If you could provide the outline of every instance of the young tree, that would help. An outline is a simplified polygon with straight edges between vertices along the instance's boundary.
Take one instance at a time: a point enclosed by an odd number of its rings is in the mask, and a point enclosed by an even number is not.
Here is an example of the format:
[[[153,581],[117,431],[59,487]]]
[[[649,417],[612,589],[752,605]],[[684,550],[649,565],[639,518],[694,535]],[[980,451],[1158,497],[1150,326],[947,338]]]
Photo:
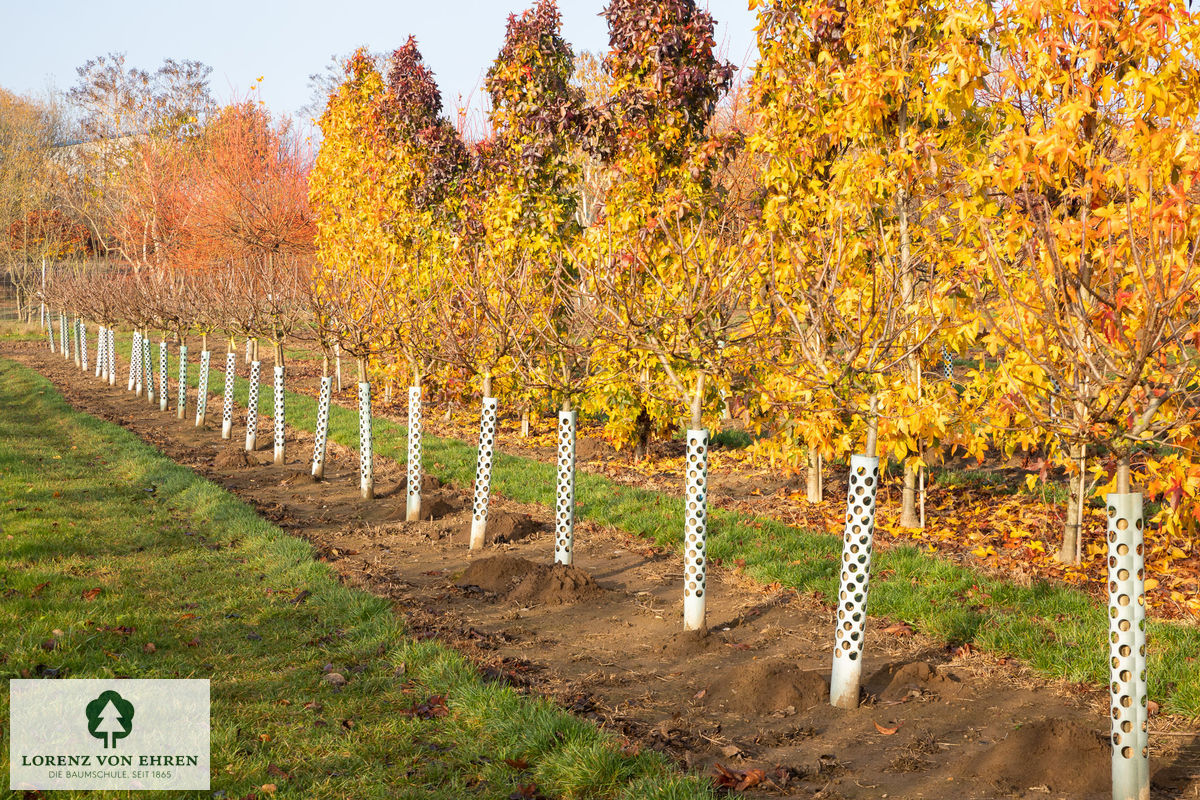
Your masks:
[[[590,251],[581,264],[583,292],[607,343],[603,357],[611,366],[635,375],[662,377],[661,387],[643,383],[642,390],[665,401],[663,410],[686,423],[689,446],[686,503],[685,628],[704,627],[705,508],[704,489],[707,441],[702,415],[711,380],[723,379],[727,359],[738,352],[745,306],[745,262],[738,235],[715,187],[714,176],[738,144],[735,137],[710,135],[708,128],[718,101],[731,84],[733,67],[716,57],[712,17],[690,0],[659,0],[650,3],[615,0],[606,9],[611,45],[604,64],[612,80],[610,100],[590,112],[590,144],[610,167],[611,183],[601,220],[585,233]],[[642,402],[635,418],[648,411]]]
[[[1192,431],[1198,413],[1196,344],[1200,341],[1197,257],[1200,246],[1200,213],[1192,200],[1200,173],[1200,150],[1194,138],[1200,100],[1195,91],[1200,24],[1181,2],[1079,4],[1060,0],[1033,5],[1008,4],[1003,9],[1000,44],[1006,57],[999,76],[1002,105],[990,157],[975,174],[981,194],[976,202],[962,205],[964,217],[975,222],[985,259],[976,279],[996,294],[987,330],[993,352],[1004,352],[1000,373],[1013,399],[1045,438],[1065,444],[1072,460],[1084,449],[1109,461],[1109,533],[1114,798],[1148,797],[1145,665],[1141,495],[1132,492],[1139,458],[1152,463],[1162,443],[1195,445]],[[1074,541],[1065,541],[1061,558],[1072,559]]]
[[[987,68],[979,41],[990,12],[985,2],[948,7],[898,0],[884,4],[774,0],[760,8],[760,61],[754,82],[762,118],[751,144],[763,157],[765,269],[759,291],[758,322],[769,335],[766,354],[781,368],[767,376],[767,398],[795,409],[791,415],[811,452],[846,452],[865,434],[865,453],[852,458],[831,701],[842,707],[857,707],[878,471],[877,444],[906,463],[903,524],[915,524],[915,469],[919,442],[945,432],[945,413],[929,411],[932,392],[920,392],[920,354],[953,320],[944,300],[959,291],[949,261],[954,230],[948,230],[939,206],[961,153],[973,139],[972,100]]]

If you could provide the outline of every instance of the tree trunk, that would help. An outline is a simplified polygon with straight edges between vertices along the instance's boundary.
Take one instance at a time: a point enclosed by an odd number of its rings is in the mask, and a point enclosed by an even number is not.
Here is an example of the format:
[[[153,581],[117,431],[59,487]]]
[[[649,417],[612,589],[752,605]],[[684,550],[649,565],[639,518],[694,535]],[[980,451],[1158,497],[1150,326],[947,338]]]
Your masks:
[[[870,398],[869,416],[864,455],[871,457],[876,457],[877,453],[878,409],[878,395],[872,394]]]
[[[633,452],[634,460],[641,460],[647,458],[651,431],[651,419],[645,408],[641,408],[635,423],[635,444]]]
[[[905,463],[903,474],[902,505],[900,519],[900,525],[905,528],[920,528],[920,520],[917,507],[918,479],[918,468]]]
[[[1072,444],[1069,451],[1072,461],[1081,467],[1079,477],[1068,477],[1068,499],[1061,544],[1059,551],[1054,558],[1060,562],[1073,564],[1079,563],[1082,541],[1082,523],[1086,507],[1086,500],[1083,496],[1084,484],[1086,477],[1084,468],[1086,453],[1082,444]]]
[[[816,449],[810,448],[808,454],[807,483],[807,502],[812,503],[819,503],[823,500],[821,462],[821,455]]]

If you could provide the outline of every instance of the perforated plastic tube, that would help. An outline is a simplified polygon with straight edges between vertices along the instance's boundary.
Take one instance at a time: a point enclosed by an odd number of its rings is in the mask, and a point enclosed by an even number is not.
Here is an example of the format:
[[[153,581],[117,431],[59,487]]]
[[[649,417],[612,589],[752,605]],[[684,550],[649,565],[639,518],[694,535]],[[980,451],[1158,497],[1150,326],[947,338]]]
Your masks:
[[[576,422],[577,416],[575,411],[560,411],[558,415],[557,483],[555,514],[555,563],[569,565],[573,564],[573,536],[575,501],[576,431]]]
[[[153,368],[152,359],[152,349],[149,335],[147,333],[142,340],[142,355],[144,382],[147,400],[150,405],[153,405],[155,397]]]
[[[1136,493],[1114,493],[1107,496],[1107,514],[1109,600],[1110,680],[1113,800],[1146,800],[1149,796],[1147,697],[1145,666],[1145,629],[1143,529],[1142,496]]]
[[[210,373],[211,351],[203,350],[201,354],[197,399],[197,407],[195,421],[195,426],[199,427],[204,425],[207,411],[208,391]]]
[[[408,395],[407,458],[407,495],[406,520],[414,521],[419,519],[421,506],[422,458],[421,388],[417,386],[410,386]]]
[[[231,349],[226,356],[226,365],[223,389],[222,420],[222,439],[231,439],[234,399],[234,392],[236,377],[236,353]]]
[[[323,478],[326,453],[329,418],[332,384],[333,378],[327,375],[322,377],[318,401],[317,420],[314,442],[312,472],[313,478]]]
[[[273,427],[274,463],[279,464],[284,463],[285,455],[285,446],[286,424],[284,387],[285,369],[284,365],[275,365],[274,370],[273,399]]]
[[[864,629],[866,614],[875,518],[875,498],[879,481],[878,458],[859,455],[851,457],[835,637],[835,643],[831,681],[831,704],[837,707],[851,709],[858,707],[861,676]]]
[[[363,381],[358,384],[359,412],[360,475],[360,494],[362,499],[369,500],[374,498],[371,403],[371,383]]]
[[[110,386],[115,386],[116,382],[116,376],[115,335],[115,330],[110,327],[107,331],[106,357],[108,364],[108,382]]]
[[[707,463],[708,431],[703,429],[688,429],[687,442],[685,494],[685,571],[684,624],[685,630],[699,630],[705,628],[707,593],[706,574],[707,492]]]
[[[188,347],[184,344],[180,344],[179,349],[178,384],[177,391],[177,419],[184,419],[186,412],[188,388]]]
[[[159,408],[161,412],[167,411],[169,402],[168,367],[168,344],[164,338],[159,345]]]
[[[106,361],[104,353],[107,342],[106,328],[102,325],[98,326],[97,338],[95,374],[96,378],[104,378],[104,373],[106,366]]]
[[[255,451],[257,444],[258,405],[259,400],[261,369],[261,362],[256,360],[251,362],[246,429],[245,451]]]
[[[127,384],[127,391],[134,391],[137,379],[137,360],[136,355],[139,351],[140,347],[140,332],[135,330],[132,335],[131,356]]]
[[[483,397],[481,407],[481,419],[476,476],[474,487],[473,510],[469,549],[474,550],[484,547],[494,453],[494,446],[498,401],[493,397]]]
[[[143,361],[141,356],[142,350],[141,342],[144,334],[139,330],[133,332],[130,355],[131,361],[131,388],[135,393],[136,396],[140,397],[143,390]]]

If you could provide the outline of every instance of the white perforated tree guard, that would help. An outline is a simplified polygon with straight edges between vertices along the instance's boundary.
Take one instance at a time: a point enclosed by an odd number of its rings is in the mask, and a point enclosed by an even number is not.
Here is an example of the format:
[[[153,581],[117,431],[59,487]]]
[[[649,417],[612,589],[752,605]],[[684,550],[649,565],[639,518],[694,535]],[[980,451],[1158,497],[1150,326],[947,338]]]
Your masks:
[[[155,398],[153,365],[152,362],[152,344],[147,333],[142,340],[142,349],[143,377],[148,404],[153,405]]]
[[[64,312],[60,312],[59,316],[60,330],[60,337],[61,353],[65,361],[70,359],[70,348],[68,338],[68,328],[67,317]]]
[[[419,519],[421,506],[422,454],[421,390],[419,386],[411,386],[408,393],[407,460],[407,494],[406,521],[415,521]]]
[[[236,376],[236,353],[230,349],[226,356],[225,378],[223,388],[222,419],[222,439],[231,439],[234,401],[234,392]]]
[[[360,493],[363,500],[370,500],[374,498],[371,403],[371,383],[363,381],[358,384],[359,416],[360,472]]]
[[[851,458],[844,537],[831,685],[831,704],[837,707],[851,709],[858,707],[862,665],[862,656],[875,518],[875,500],[879,479],[878,458],[854,454]]]
[[[197,407],[195,421],[195,426],[200,427],[204,425],[206,420],[211,353],[209,350],[203,350],[201,354],[199,379],[198,384]]]
[[[185,419],[187,402],[188,384],[187,374],[188,372],[188,347],[184,344],[180,344],[179,349],[178,381],[177,392],[177,419]]]
[[[573,535],[575,503],[576,431],[576,411],[560,411],[558,415],[557,481],[555,516],[555,563],[569,565],[573,564]]]
[[[946,382],[952,380],[953,376],[953,365],[950,350],[943,344],[941,354],[943,370],[943,378]]]
[[[77,367],[81,367],[81,353],[79,328],[81,320],[76,316],[71,325],[71,336],[74,362]]]
[[[107,331],[106,357],[108,365],[107,373],[108,375],[108,382],[110,386],[115,386],[116,382],[116,373],[117,369],[115,351],[115,330],[110,327]]]
[[[101,324],[98,328],[97,338],[95,374],[95,378],[103,378],[106,365],[106,359],[104,353],[107,340],[106,328]]]
[[[707,484],[707,457],[708,431],[704,429],[688,429],[687,434],[686,476],[685,487],[685,567],[684,624],[685,630],[702,630],[705,626],[707,592],[706,581]]]
[[[251,362],[246,429],[245,448],[248,452],[256,449],[257,441],[258,407],[260,386],[261,362],[256,360]]]
[[[314,440],[314,446],[312,468],[312,476],[317,479],[322,479],[324,474],[332,384],[333,380],[331,376],[326,375],[322,377],[320,390],[318,399],[317,422]]]
[[[144,364],[142,356],[142,345],[143,335],[141,331],[135,329],[132,338],[130,355],[131,361],[131,368],[133,372],[132,381],[132,388],[135,393],[135,396],[140,397],[143,391],[143,368]]]
[[[493,397],[483,397],[482,402],[477,467],[474,489],[472,523],[471,527],[469,549],[474,550],[484,547],[493,463],[498,401]]]
[[[43,324],[47,334],[48,341],[50,352],[53,353],[56,351],[56,347],[54,339],[53,326],[48,314],[43,314]]]
[[[165,339],[160,341],[159,350],[159,408],[161,412],[167,411],[169,403],[168,349],[168,344]]]
[[[273,429],[274,463],[283,465],[285,457],[285,440],[286,428],[284,387],[285,367],[277,364],[274,368],[273,401]]]
[[[86,373],[89,369],[88,348],[86,324],[81,318],[79,324],[80,347],[81,355],[81,370]]]
[[[140,335],[139,331],[135,329],[132,335],[131,354],[127,384],[127,391],[134,391],[136,385],[137,375],[137,369],[136,365],[138,360],[136,356],[140,349],[139,345]]]
[[[1114,493],[1107,496],[1108,523],[1107,527],[1108,549],[1111,729],[1112,733],[1112,776],[1114,800],[1145,800],[1149,795],[1147,699],[1145,664],[1145,630],[1143,528],[1142,495],[1134,493]]]

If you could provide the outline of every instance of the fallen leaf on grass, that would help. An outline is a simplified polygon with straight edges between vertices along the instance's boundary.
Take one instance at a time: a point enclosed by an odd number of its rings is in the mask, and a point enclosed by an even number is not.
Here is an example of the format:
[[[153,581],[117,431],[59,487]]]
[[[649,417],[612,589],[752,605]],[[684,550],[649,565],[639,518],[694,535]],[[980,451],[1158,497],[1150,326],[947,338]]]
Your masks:
[[[914,634],[913,628],[907,622],[898,622],[884,628],[882,632],[888,634],[900,637],[908,637]]]
[[[880,734],[887,736],[893,735],[898,731],[902,724],[903,723],[898,723],[893,727],[885,727],[878,722],[874,722],[874,726]]]
[[[81,595],[82,599],[89,602],[94,601],[103,591],[101,587],[97,587],[83,591]]]
[[[30,593],[30,598],[37,597],[45,589],[50,586],[50,582],[46,581],[39,584],[32,589]]]
[[[269,764],[267,768],[267,773],[272,776],[280,778],[285,780],[291,778],[290,774],[274,764]]]
[[[538,800],[544,796],[539,793],[536,784],[532,784],[525,785],[520,785],[516,791],[512,792],[509,796],[509,800]]]
[[[753,769],[742,771],[730,769],[717,762],[714,766],[714,773],[713,782],[716,787],[730,789],[734,791],[741,791],[759,785],[766,777],[765,771],[760,769]]]
[[[410,709],[399,712],[404,715],[423,719],[431,719],[445,716],[449,713],[445,703],[445,695],[435,695],[425,701]]]
[[[977,652],[977,648],[969,642],[964,644],[950,648],[950,653],[953,658],[963,657],[975,652]]]
[[[529,764],[525,758],[517,758],[515,759],[504,759],[504,762],[510,767],[516,770],[524,770],[528,768]]]

